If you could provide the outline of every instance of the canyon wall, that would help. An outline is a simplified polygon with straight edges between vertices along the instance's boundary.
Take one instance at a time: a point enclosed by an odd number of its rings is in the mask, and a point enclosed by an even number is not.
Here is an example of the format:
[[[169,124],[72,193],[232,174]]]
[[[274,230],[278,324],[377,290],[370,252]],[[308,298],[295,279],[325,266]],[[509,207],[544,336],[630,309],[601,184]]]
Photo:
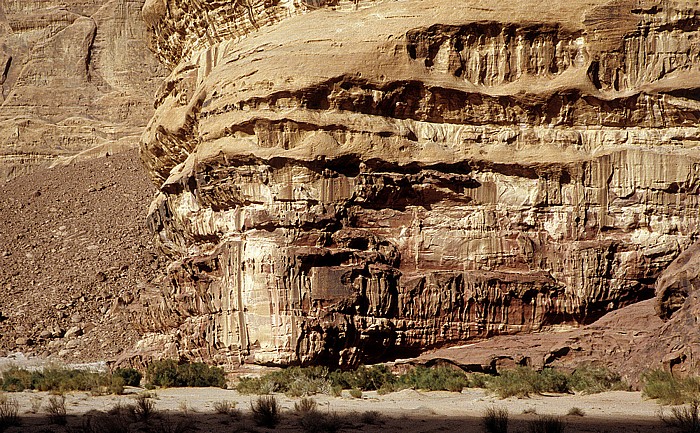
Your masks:
[[[700,119],[700,7],[686,2],[595,1],[559,3],[431,0],[336,2],[272,1],[148,0],[142,9],[157,57],[172,69],[156,96],[156,111],[142,137],[141,156],[160,192],[150,208],[149,222],[170,262],[168,287],[143,294],[145,309],[133,317],[146,336],[139,348],[160,347],[163,354],[233,363],[352,365],[415,354],[423,350],[479,338],[587,323],[620,306],[654,297],[656,277],[697,239],[699,223]]]
[[[166,70],[148,50],[146,28],[140,14],[145,0],[68,0],[4,0],[0,6],[0,179],[7,179],[31,172],[40,166],[49,166],[84,152],[103,153],[137,145],[139,136],[153,113],[152,99],[157,87],[166,75]]]

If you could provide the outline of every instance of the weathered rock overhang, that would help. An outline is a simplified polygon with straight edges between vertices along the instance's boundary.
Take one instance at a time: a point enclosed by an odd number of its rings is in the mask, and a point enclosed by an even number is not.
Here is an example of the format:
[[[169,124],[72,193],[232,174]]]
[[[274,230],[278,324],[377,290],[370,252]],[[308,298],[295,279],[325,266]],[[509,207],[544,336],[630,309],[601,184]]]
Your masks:
[[[481,13],[470,4],[449,7],[437,1],[429,8],[421,2],[364,3],[311,10],[299,4],[298,14],[256,32],[233,19],[217,38],[190,31],[176,42],[162,30],[174,26],[167,9],[151,22],[160,56],[176,66],[156,98],[157,111],[143,137],[142,156],[161,192],[152,205],[149,219],[163,249],[172,259],[170,287],[150,301],[151,314],[139,320],[144,330],[176,333],[179,354],[222,361],[348,365],[417,353],[424,349],[502,333],[532,332],[549,326],[588,323],[611,309],[653,296],[656,277],[697,237],[699,168],[698,44],[695,12],[673,7],[638,9],[621,2],[594,6],[559,6],[547,11],[530,10],[511,15],[508,5]],[[197,2],[210,9],[209,20],[223,20],[212,2]],[[259,14],[278,14],[281,2]]]

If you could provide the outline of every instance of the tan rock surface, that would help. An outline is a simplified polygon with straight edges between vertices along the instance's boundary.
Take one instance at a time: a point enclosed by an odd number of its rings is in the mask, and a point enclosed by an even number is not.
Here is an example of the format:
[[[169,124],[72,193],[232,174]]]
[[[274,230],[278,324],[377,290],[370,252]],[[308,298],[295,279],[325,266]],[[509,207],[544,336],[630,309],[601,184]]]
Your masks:
[[[142,327],[183,356],[230,362],[354,364],[415,354],[422,350],[495,335],[536,331],[550,325],[584,325],[619,307],[653,297],[656,277],[698,237],[698,133],[700,68],[699,10],[684,2],[498,2],[396,1],[345,3],[315,9],[299,2],[252,2],[246,11],[236,2],[153,0],[143,7],[158,57],[174,68],[156,97],[156,112],[142,139],[142,157],[161,192],[151,206],[150,223],[171,261],[169,290],[143,297],[150,313],[137,317]]]
[[[454,364],[465,370],[496,374],[518,365],[530,366],[534,368],[553,367],[571,371],[582,364],[603,366],[622,375],[623,379],[635,388],[641,388],[640,374],[651,368],[663,368],[660,353],[667,353],[655,347],[663,339],[664,323],[655,313],[652,300],[647,300],[611,312],[592,324],[580,327],[562,327],[546,329],[540,332],[523,335],[502,335],[479,341],[427,351],[417,358],[401,362],[429,365],[442,364]]]
[[[10,0],[0,4],[0,86],[0,179],[10,178],[33,171],[37,166],[47,166],[98,146],[103,153],[133,146],[152,112],[152,97],[166,69],[147,51],[145,26],[141,18],[142,0],[75,0],[65,1],[43,0]]]

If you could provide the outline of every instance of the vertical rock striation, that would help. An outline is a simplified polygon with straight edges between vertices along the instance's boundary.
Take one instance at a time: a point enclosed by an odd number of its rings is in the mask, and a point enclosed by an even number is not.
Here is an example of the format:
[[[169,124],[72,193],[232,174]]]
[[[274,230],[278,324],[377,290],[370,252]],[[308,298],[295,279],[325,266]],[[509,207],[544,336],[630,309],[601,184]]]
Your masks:
[[[138,318],[142,330],[165,335],[170,349],[181,356],[235,362],[323,364],[347,366],[404,355],[469,339],[540,330],[544,327],[587,323],[620,306],[653,297],[656,277],[697,238],[700,176],[700,132],[698,11],[674,2],[594,1],[572,5],[545,5],[525,1],[505,5],[500,2],[393,1],[327,4],[295,1],[234,1],[148,0],[143,10],[157,56],[173,70],[156,95],[156,112],[142,138],[141,155],[160,191],[151,207],[149,220],[162,248],[171,258],[169,287],[143,298],[149,313]]]

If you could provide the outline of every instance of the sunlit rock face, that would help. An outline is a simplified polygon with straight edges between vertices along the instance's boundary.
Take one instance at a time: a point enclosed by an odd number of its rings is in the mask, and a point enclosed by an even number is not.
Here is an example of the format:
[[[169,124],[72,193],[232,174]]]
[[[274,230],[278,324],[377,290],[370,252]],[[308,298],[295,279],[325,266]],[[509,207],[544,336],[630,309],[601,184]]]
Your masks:
[[[168,289],[144,298],[149,314],[138,316],[142,330],[167,335],[170,349],[181,356],[231,362],[324,364],[345,366],[408,355],[430,348],[498,334],[536,331],[548,326],[584,324],[617,307],[654,296],[654,279],[696,238],[698,230],[700,44],[698,11],[681,2],[388,1],[355,2],[148,0],[143,11],[157,56],[173,69],[156,96],[156,112],[142,138],[141,155],[160,191],[150,210],[150,221],[162,248],[172,259]]]
[[[50,165],[90,150],[97,154],[137,145],[139,135],[153,114],[152,97],[167,71],[147,49],[147,32],[140,13],[145,0],[5,0],[0,3],[0,181],[34,171],[37,167]]]

